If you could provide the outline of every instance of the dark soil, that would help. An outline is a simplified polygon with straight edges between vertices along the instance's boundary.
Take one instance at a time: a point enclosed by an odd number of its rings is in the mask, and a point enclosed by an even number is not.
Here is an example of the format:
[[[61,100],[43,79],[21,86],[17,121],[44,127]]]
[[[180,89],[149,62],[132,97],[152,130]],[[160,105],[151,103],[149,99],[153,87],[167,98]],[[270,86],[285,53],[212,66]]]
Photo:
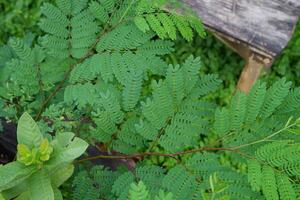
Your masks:
[[[2,123],[3,127],[3,131],[4,132],[0,133],[0,164],[5,164],[14,160],[16,153],[17,140],[16,137],[16,128],[17,128],[16,124],[9,122],[5,121],[2,117],[2,119],[0,119],[0,123]]]

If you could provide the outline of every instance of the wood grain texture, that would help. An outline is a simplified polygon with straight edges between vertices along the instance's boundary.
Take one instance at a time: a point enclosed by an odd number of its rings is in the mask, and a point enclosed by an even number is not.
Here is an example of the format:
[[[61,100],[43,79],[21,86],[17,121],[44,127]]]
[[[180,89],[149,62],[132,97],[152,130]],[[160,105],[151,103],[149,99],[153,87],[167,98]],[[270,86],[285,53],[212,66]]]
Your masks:
[[[283,49],[287,44],[291,37],[300,14],[300,0],[182,0],[191,6],[196,12],[206,26],[211,29],[240,41],[246,43],[255,52],[262,52],[271,57],[276,57]]]

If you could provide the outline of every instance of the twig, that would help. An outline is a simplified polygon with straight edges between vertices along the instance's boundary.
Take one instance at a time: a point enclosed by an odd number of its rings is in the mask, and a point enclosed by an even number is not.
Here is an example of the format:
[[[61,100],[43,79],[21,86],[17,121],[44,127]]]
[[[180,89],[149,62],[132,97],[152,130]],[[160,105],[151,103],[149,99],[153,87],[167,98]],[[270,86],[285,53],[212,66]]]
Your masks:
[[[279,130],[272,134],[260,140],[255,141],[250,143],[241,145],[236,147],[232,147],[232,149],[238,149],[243,148],[245,147],[254,145],[260,143],[268,141],[269,139],[277,135],[286,130],[290,129],[292,127],[298,125],[295,123],[288,125],[284,127],[285,128]]]
[[[44,110],[48,104],[52,99],[62,88],[64,84],[68,78],[71,72],[77,63],[72,65],[71,65],[69,69],[66,73],[63,80],[59,83],[55,89],[50,95],[43,103],[39,110],[37,115],[35,119],[37,121],[39,120]]]
[[[43,90],[44,85],[42,79],[41,71],[40,66],[40,64],[38,64],[36,65],[37,71],[38,80],[39,88],[39,92],[42,97],[42,101],[46,100],[45,99],[45,97],[44,88]]]
[[[171,154],[154,152],[150,152],[140,153],[129,155],[101,155],[89,157],[84,158],[77,161],[75,161],[75,163],[79,163],[87,161],[95,160],[100,159],[125,159],[142,158],[152,156],[171,157],[175,157],[177,156],[189,154],[196,153],[204,151],[232,151],[236,152],[238,151],[231,148],[220,148],[202,147],[204,148],[189,150],[185,151]]]
[[[126,9],[124,13],[122,15],[118,23],[120,23],[128,13],[135,1],[136,0],[132,0],[130,4]]]
[[[153,149],[157,144],[164,131],[167,127],[172,119],[172,117],[171,117],[167,119],[164,126],[159,130],[159,133],[158,133],[156,138],[152,143],[148,150],[148,152],[151,152]]]

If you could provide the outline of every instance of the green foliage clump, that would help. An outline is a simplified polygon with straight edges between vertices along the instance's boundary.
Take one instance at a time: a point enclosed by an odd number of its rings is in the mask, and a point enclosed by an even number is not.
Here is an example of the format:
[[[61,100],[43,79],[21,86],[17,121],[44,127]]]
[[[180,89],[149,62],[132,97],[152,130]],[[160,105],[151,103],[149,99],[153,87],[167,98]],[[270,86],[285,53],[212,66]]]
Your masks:
[[[212,34],[208,32],[206,37],[203,39],[199,37],[195,37],[193,41],[189,43],[182,39],[183,38],[178,38],[175,42],[176,51],[166,56],[169,63],[182,63],[186,59],[187,59],[191,53],[195,56],[201,57],[203,65],[200,71],[201,74],[205,74],[210,73],[218,74],[223,81],[223,84],[218,88],[217,92],[209,95],[208,99],[217,103],[221,105],[225,105],[230,103],[232,95],[234,94],[238,79],[241,72],[245,64],[244,60],[238,55],[229,48],[215,38]]]
[[[40,18],[40,8],[41,4],[46,1],[36,0],[13,0],[9,1],[1,0],[0,3],[0,8],[1,12],[0,17],[0,28],[1,26],[0,35],[0,44],[4,44],[8,38],[12,36],[23,37],[27,31],[35,33],[40,33],[40,30],[38,29],[37,22]]]

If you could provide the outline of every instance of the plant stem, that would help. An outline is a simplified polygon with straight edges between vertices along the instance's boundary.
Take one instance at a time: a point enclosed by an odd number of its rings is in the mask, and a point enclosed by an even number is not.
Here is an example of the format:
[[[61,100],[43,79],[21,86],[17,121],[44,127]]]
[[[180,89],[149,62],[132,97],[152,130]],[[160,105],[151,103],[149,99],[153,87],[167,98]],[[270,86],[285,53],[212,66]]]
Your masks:
[[[288,125],[272,134],[260,140],[256,141],[246,144],[241,145],[236,147],[232,147],[232,149],[238,149],[243,148],[249,146],[250,146],[263,142],[267,141],[271,138],[277,135],[286,130],[290,129],[292,127],[298,125],[295,123]]]
[[[37,115],[35,119],[37,121],[39,120],[44,110],[50,101],[51,101],[53,97],[55,97],[57,93],[61,90],[64,84],[68,78],[71,72],[75,66],[77,64],[72,64],[74,65],[71,65],[69,69],[66,73],[63,80],[59,83],[55,89],[50,95],[43,103],[39,110]]]
[[[160,138],[167,127],[171,121],[172,119],[172,117],[171,117],[167,119],[164,126],[160,129],[158,134],[157,135],[156,139],[152,142],[151,146],[149,147],[147,151],[150,152],[153,150],[153,149],[157,144]]]
[[[135,1],[136,0],[132,0],[130,4],[126,9],[122,16],[121,17],[118,23],[120,23],[124,18],[127,14]]]
[[[216,148],[208,147],[204,147],[202,148],[196,149],[179,152],[171,154],[154,152],[150,152],[140,153],[129,155],[101,155],[89,157],[84,158],[74,162],[76,163],[80,163],[86,161],[96,160],[99,159],[126,159],[141,158],[151,156],[171,157],[175,157],[177,156],[189,154],[196,153],[204,151],[238,151],[231,148]]]

